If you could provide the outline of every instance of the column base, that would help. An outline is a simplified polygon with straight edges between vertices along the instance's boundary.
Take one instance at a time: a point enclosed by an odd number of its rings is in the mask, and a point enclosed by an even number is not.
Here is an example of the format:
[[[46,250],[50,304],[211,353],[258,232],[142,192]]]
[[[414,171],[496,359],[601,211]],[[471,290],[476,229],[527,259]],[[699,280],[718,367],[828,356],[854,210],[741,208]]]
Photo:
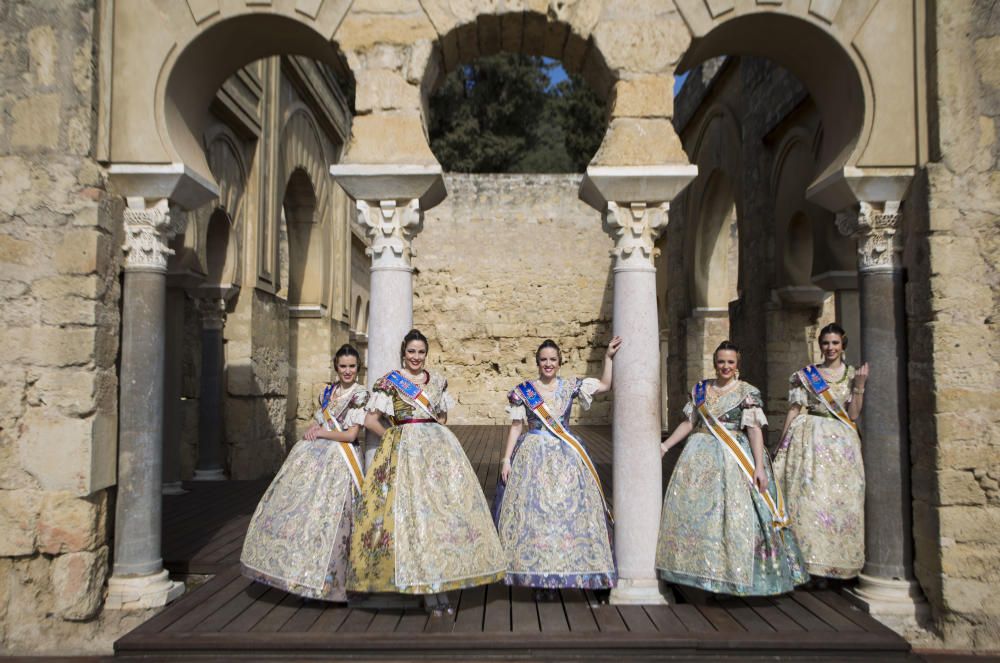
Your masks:
[[[196,470],[192,479],[194,481],[225,481],[227,478],[223,469],[203,470]]]
[[[856,587],[846,592],[849,599],[874,617],[892,626],[889,622],[919,625],[930,617],[930,607],[924,598],[917,582],[913,580],[897,580],[866,575],[862,573],[859,577],[859,582]]]
[[[111,610],[137,610],[161,607],[181,596],[185,588],[183,583],[170,580],[166,569],[152,575],[133,577],[119,577],[111,576],[108,581],[108,593],[104,609]]]
[[[618,586],[612,589],[609,600],[611,604],[620,605],[670,605],[676,602],[671,589],[666,584],[654,579],[619,579]]]
[[[174,482],[164,483],[162,486],[162,495],[178,495],[185,494],[190,491],[185,490],[181,481],[176,481]]]

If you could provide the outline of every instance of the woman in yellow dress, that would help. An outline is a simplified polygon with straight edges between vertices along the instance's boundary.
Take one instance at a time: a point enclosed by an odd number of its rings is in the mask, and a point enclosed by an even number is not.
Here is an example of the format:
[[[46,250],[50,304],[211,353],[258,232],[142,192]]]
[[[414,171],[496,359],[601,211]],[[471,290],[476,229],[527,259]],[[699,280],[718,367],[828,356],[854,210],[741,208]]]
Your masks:
[[[790,377],[789,407],[774,464],[775,475],[781,486],[809,573],[814,576],[843,579],[856,577],[864,565],[864,517],[865,477],[860,438],[855,421],[861,412],[869,368],[867,363],[856,370],[843,361],[848,339],[842,327],[833,322],[821,330],[818,341],[825,360],[820,365],[808,365]]]
[[[401,346],[401,369],[390,372],[375,382],[367,407],[366,428],[383,437],[366,475],[352,539],[349,590],[363,592],[393,592],[424,595],[425,604],[432,614],[452,612],[445,591],[490,583],[504,578],[506,562],[483,491],[465,453],[455,435],[445,425],[452,402],[444,377],[425,368],[428,340],[418,330],[410,330]]]

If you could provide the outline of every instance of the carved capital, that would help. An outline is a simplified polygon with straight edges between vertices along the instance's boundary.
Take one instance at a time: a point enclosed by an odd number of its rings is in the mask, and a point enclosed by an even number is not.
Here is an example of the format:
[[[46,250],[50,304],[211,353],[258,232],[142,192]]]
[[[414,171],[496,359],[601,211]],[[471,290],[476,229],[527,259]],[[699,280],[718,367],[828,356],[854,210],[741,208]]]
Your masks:
[[[168,258],[175,253],[169,246],[170,241],[178,234],[182,233],[186,225],[186,216],[183,211],[175,207],[170,207],[167,199],[159,199],[147,208],[145,198],[128,198],[123,217],[125,240],[122,248],[125,253],[124,269],[130,271],[159,271],[166,272]]]
[[[622,203],[608,202],[603,218],[604,228],[615,241],[615,246],[610,253],[615,259],[615,269],[654,269],[653,261],[659,254],[654,245],[657,238],[667,224],[668,220],[669,203],[665,202],[650,207],[645,202]]]
[[[857,241],[859,272],[890,271],[901,269],[902,236],[899,230],[901,201],[887,201],[880,204],[861,202],[857,208],[843,211],[837,214],[836,225],[842,234],[854,237]]]
[[[225,298],[197,298],[197,306],[201,319],[203,329],[208,330],[221,330],[225,327],[227,305]]]
[[[412,240],[422,230],[423,214],[417,199],[412,199],[400,206],[395,200],[367,201],[357,200],[357,221],[365,230],[371,242],[368,254],[372,259],[372,266],[406,268],[410,268],[410,260],[413,255]]]

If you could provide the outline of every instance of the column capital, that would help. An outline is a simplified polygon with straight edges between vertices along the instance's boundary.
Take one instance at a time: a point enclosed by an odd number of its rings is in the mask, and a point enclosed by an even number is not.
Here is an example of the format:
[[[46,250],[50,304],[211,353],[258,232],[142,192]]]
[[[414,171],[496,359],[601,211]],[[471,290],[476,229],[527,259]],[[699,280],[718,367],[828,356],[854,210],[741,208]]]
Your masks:
[[[901,270],[902,235],[899,231],[901,201],[891,200],[883,202],[860,202],[857,206],[837,213],[836,224],[840,233],[856,238],[858,245],[858,271],[862,273],[867,272],[888,272]]]
[[[196,306],[201,318],[202,328],[206,330],[221,330],[224,328],[227,314],[227,304],[225,299],[214,297],[209,298],[198,298]]]
[[[358,223],[366,232],[371,244],[367,252],[372,259],[372,268],[411,270],[412,240],[422,230],[423,214],[418,198],[403,202],[394,200],[358,200],[356,203]]]
[[[170,206],[169,201],[165,198],[156,199],[147,207],[147,199],[139,197],[129,197],[123,215],[125,241],[122,247],[125,254],[124,270],[129,271],[150,271],[166,273],[168,257],[174,254],[168,243],[178,234],[182,233],[186,225],[186,216],[180,208]]]
[[[604,229],[615,242],[615,247],[609,252],[615,259],[614,270],[646,270],[655,271],[654,260],[659,252],[654,245],[657,238],[668,223],[669,202],[650,205],[644,202],[621,203],[609,202],[603,216]]]

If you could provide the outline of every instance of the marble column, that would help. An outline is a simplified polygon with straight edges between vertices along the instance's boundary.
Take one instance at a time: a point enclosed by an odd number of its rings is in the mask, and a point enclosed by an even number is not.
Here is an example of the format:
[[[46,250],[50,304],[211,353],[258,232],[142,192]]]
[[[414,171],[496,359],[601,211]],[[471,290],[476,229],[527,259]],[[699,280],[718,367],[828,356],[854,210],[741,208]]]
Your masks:
[[[183,593],[183,584],[170,580],[161,560],[161,507],[164,383],[166,272],[170,238],[183,230],[185,219],[183,213],[168,209],[167,198],[156,199],[148,208],[144,198],[129,197],[124,214],[125,244],[120,378],[118,482],[116,499],[114,560],[106,604],[107,609],[143,609],[164,605]]]
[[[184,325],[184,290],[176,287],[168,287],[166,297],[165,356],[165,373],[163,423],[163,476],[162,495],[179,495],[187,492],[183,487],[181,477],[181,444],[183,413],[181,406],[182,376],[183,364],[182,360]]]
[[[201,319],[201,378],[199,404],[199,437],[198,458],[193,481],[217,481],[226,479],[224,467],[223,430],[223,332],[226,315],[226,300],[220,297],[198,298],[198,309]]]
[[[626,204],[609,202],[604,215],[604,227],[616,243],[612,251],[614,280],[613,333],[624,337],[624,345],[614,361],[613,452],[615,543],[620,583],[611,593],[612,603],[664,603],[654,567],[662,491],[661,466],[658,449],[661,430],[659,394],[660,356],[654,256],[654,242],[667,223],[668,203],[651,206],[641,202]]]
[[[861,347],[860,361],[870,361],[871,373],[866,385],[861,431],[866,477],[866,562],[854,595],[866,604],[873,615],[894,618],[919,619],[927,607],[913,573],[909,443],[908,430],[906,324],[904,293],[904,272],[901,262],[900,200],[881,203],[860,202],[859,209],[838,214],[837,224],[841,231],[857,238]]]
[[[401,340],[413,325],[413,296],[412,241],[422,228],[423,216],[418,199],[412,199],[401,203],[394,200],[377,201],[361,200],[356,201],[358,223],[364,228],[371,243],[367,253],[371,257],[370,276],[370,306],[367,377],[369,387],[378,378],[399,366],[399,352]],[[368,445],[366,452],[366,467],[371,463],[374,453],[374,445]]]

